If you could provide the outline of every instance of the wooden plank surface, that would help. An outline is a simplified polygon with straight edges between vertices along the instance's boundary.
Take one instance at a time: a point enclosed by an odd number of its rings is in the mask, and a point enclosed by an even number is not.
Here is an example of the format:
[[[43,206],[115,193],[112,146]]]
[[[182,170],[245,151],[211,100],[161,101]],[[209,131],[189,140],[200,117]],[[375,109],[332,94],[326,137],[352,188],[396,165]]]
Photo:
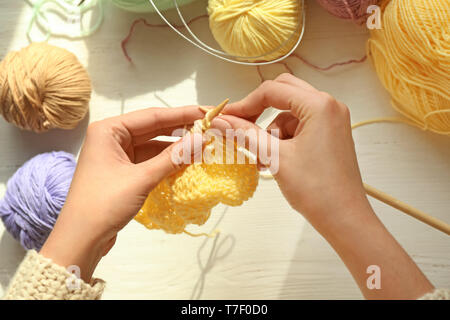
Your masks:
[[[191,230],[209,231],[219,228],[222,232],[215,240],[167,235],[159,231],[148,231],[136,222],[131,222],[119,235],[117,243],[111,253],[101,261],[95,275],[109,282],[103,298],[144,299],[232,299],[338,299],[362,298],[359,291],[345,267],[327,243],[296,213],[289,207],[273,181],[262,180],[254,198],[240,208],[217,207],[210,221],[204,227]],[[19,166],[34,155],[51,150],[65,150],[77,155],[88,123],[126,112],[152,106],[174,107],[191,104],[213,105],[228,97],[234,100],[241,98],[260,84],[256,68],[230,64],[206,55],[190,45],[166,28],[150,29],[140,25],[128,46],[134,64],[129,63],[122,54],[120,44],[133,20],[142,16],[121,11],[105,0],[105,21],[97,33],[86,39],[74,41],[58,38],[50,38],[50,43],[64,47],[75,53],[90,73],[94,89],[89,117],[75,131],[55,131],[39,135],[21,131],[0,119],[0,197],[4,194],[6,182]],[[401,125],[382,125],[359,128],[354,134],[361,171],[366,182],[445,221],[450,221],[450,139]],[[354,122],[382,116],[396,115],[389,104],[389,96],[382,87],[368,62],[324,72],[316,71],[290,57],[287,61],[296,74],[323,91],[328,91],[350,107]],[[323,66],[364,55],[368,30],[330,16],[313,1],[308,1],[305,37],[297,52],[312,62]],[[437,287],[450,287],[450,243],[448,237],[376,201],[371,201],[378,215]],[[29,44],[25,34],[31,11],[25,1],[3,0],[0,6],[0,56]],[[24,251],[0,225],[0,296],[23,257]],[[205,0],[182,9],[188,19],[205,13]],[[191,26],[202,39],[212,43],[206,20],[201,20]],[[271,78],[283,71],[282,65],[263,67],[264,77]],[[261,124],[267,124],[275,113],[271,111],[264,115]],[[155,15],[144,15],[152,23],[161,23]],[[173,11],[168,17],[175,19]]]

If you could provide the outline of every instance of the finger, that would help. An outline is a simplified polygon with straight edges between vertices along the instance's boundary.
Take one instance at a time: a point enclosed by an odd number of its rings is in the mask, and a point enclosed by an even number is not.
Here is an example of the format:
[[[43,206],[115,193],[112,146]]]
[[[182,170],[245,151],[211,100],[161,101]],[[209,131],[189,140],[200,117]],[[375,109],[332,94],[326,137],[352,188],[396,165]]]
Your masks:
[[[195,121],[203,118],[204,114],[198,106],[187,106],[189,107],[169,108],[150,108],[143,110],[133,112],[111,119],[113,120],[120,121],[127,129],[132,137],[140,137],[145,136],[164,128],[168,128],[180,126],[187,124],[191,124]]]
[[[255,155],[256,155],[259,163],[266,167],[277,170],[279,161],[278,157],[279,153],[279,144],[280,142],[276,134],[273,135],[269,134],[253,123],[244,119],[228,115],[223,115],[212,120],[210,128],[219,130],[223,136],[234,136],[239,146],[245,148]]]
[[[291,139],[295,134],[299,123],[299,119],[295,117],[289,112],[282,112],[277,116],[267,128],[266,131],[271,132],[269,131],[277,129],[280,133],[279,138],[284,140],[287,139]]]
[[[134,148],[134,161],[132,161],[136,164],[143,162],[155,157],[168,147],[173,144],[173,142],[154,140],[152,140],[136,146]]]
[[[314,104],[314,102],[317,98],[317,94],[303,88],[293,86],[275,81],[265,81],[263,84],[241,101],[226,106],[223,112],[225,114],[233,115],[241,118],[250,119],[261,114],[267,107],[273,107],[282,110],[290,110],[295,116],[300,115],[303,109]]]
[[[300,79],[289,73],[283,73],[276,78],[275,81],[291,85],[295,87],[300,87],[310,91],[317,92],[318,90],[312,86],[312,85],[301,79]]]
[[[203,139],[201,134],[188,134],[179,141],[172,144],[157,155],[150,159],[140,163],[137,166],[138,170],[144,170],[142,175],[150,185],[151,188],[155,186],[166,177],[175,173],[186,165],[188,161],[185,159],[191,159],[197,155],[202,153]]]

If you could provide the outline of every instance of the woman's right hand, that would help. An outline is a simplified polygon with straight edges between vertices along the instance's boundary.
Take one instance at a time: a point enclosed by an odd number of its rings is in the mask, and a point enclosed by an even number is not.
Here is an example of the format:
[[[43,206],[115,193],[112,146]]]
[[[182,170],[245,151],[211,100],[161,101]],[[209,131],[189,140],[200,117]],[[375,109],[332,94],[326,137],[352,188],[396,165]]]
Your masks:
[[[267,81],[241,101],[228,105],[224,110],[223,115],[213,120],[212,126],[223,131],[227,129],[260,129],[254,123],[266,108],[271,107],[283,110],[266,130],[279,129],[279,169],[274,175],[284,195],[292,207],[303,214],[316,228],[321,228],[325,224],[331,224],[336,220],[349,219],[352,214],[359,214],[367,210],[347,210],[353,207],[368,207],[368,202],[363,187],[353,142],[348,108],[327,94],[319,91],[307,83],[289,74],[283,74],[273,81]],[[271,135],[268,139],[277,139]]]
[[[276,138],[279,146],[279,169],[274,175],[283,193],[293,208],[302,213],[305,217],[333,247],[347,266],[366,298],[379,299],[416,299],[424,294],[432,291],[433,287],[414,262],[395,240],[374,213],[366,196],[357,162],[351,128],[349,111],[346,106],[325,93],[319,91],[307,83],[289,74],[283,74],[273,81],[267,81],[241,101],[227,106],[223,112],[227,114],[212,120],[212,126],[224,132],[228,129],[259,129],[254,123],[266,108],[273,107],[284,110],[267,129],[279,129],[279,138],[260,130],[253,143],[259,143],[259,147],[264,147],[264,142]],[[369,267],[378,267],[380,288],[369,286],[370,279],[367,273]]]

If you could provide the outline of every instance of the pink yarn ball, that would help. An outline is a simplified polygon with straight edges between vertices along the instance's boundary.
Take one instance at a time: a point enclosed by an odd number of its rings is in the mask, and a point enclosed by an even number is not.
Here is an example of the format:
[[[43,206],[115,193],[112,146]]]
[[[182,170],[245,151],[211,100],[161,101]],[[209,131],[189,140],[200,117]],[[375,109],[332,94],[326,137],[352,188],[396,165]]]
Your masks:
[[[368,16],[367,9],[370,5],[374,5],[378,4],[379,0],[317,0],[319,4],[332,14],[340,18],[352,20],[359,24],[364,24]]]

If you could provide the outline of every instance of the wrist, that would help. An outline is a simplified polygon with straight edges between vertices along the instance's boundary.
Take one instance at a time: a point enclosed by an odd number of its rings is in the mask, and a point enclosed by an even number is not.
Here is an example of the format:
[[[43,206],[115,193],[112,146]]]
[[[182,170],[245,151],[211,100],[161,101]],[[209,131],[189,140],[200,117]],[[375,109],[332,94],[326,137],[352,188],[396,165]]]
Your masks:
[[[352,236],[357,230],[363,229],[362,226],[366,226],[369,224],[372,226],[383,226],[374,212],[366,196],[364,194],[363,196],[354,198],[347,202],[339,205],[336,204],[332,209],[323,209],[327,212],[322,212],[318,214],[314,214],[310,216],[309,221],[315,229],[327,239],[341,237],[344,235]]]
[[[341,258],[347,267],[366,298],[377,299],[415,299],[432,290],[432,285],[413,261],[380,221],[367,200],[367,204],[362,202],[350,208],[337,219],[327,225],[322,225],[318,230]],[[377,267],[380,287],[375,291],[367,285],[369,277],[367,269],[372,266]]]
[[[89,282],[98,263],[104,254],[109,241],[103,236],[97,233],[98,228],[91,226],[77,218],[74,219],[75,214],[67,214],[67,211],[61,213],[51,233],[41,249],[40,254],[50,259],[55,263],[64,267],[75,266],[79,268],[80,272],[80,276],[85,282]]]

